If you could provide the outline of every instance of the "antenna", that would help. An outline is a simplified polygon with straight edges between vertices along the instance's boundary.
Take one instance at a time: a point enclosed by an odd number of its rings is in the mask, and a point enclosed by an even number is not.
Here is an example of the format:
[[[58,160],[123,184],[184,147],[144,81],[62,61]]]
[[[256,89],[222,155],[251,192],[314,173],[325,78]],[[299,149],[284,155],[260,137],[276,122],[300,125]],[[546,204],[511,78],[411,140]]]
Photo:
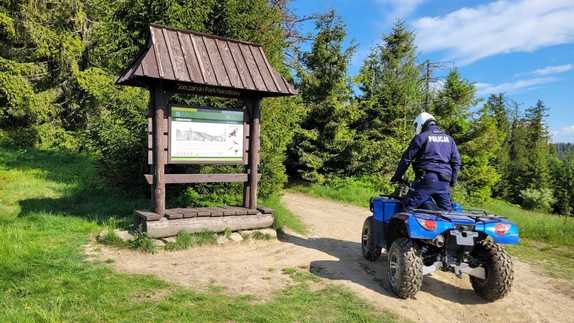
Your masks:
[[[450,61],[434,62],[429,61],[431,60],[427,60],[421,65],[424,70],[424,76],[422,80],[425,84],[425,96],[424,103],[421,107],[421,112],[429,110],[430,104],[430,98],[431,94],[430,86],[431,82],[437,82],[443,78],[437,77],[433,77],[433,72],[440,70],[449,70],[454,68],[454,62]]]

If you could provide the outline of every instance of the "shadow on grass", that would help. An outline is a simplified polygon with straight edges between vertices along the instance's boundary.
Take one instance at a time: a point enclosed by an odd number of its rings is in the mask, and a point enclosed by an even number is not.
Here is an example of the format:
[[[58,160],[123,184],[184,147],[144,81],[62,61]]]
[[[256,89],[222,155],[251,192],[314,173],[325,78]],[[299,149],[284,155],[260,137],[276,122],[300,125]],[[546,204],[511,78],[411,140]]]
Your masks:
[[[145,200],[140,200],[126,197],[123,201],[120,197],[107,195],[103,192],[77,191],[73,191],[70,196],[66,196],[61,198],[36,198],[21,200],[19,203],[21,208],[20,217],[25,217],[32,214],[45,213],[59,215],[79,217],[101,224],[107,223],[112,219],[122,226],[128,226],[136,222],[133,213],[135,209],[147,208],[149,202]]]
[[[29,215],[39,213],[79,217],[101,224],[113,219],[121,225],[128,225],[134,221],[133,210],[150,206],[142,189],[129,192],[106,182],[98,175],[98,171],[93,160],[87,155],[69,152],[51,151],[45,151],[33,149],[19,149],[4,147],[0,151],[0,167],[29,173],[33,176],[56,184],[55,188],[47,192],[53,194],[54,189],[62,197],[54,198],[46,197],[24,199],[17,201],[20,206],[19,217],[25,217]]]
[[[364,259],[361,254],[361,245],[357,242],[328,238],[304,238],[284,232],[278,236],[280,241],[307,248],[318,250],[334,257],[339,260],[319,260],[310,262],[310,272],[320,277],[332,280],[341,280],[353,282],[381,294],[392,297],[396,297],[388,284],[386,268],[386,255],[384,254],[375,262],[371,262]],[[472,289],[461,288],[441,281],[426,275],[423,280],[421,291],[446,300],[465,305],[487,303],[483,299],[476,295]]]

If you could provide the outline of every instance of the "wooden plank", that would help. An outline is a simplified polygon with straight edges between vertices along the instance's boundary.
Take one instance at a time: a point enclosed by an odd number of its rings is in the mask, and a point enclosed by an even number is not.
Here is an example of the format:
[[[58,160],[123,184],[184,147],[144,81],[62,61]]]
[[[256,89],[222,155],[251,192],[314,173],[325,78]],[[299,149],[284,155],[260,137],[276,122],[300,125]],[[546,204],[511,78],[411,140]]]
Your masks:
[[[165,216],[169,219],[176,219],[183,218],[183,214],[180,209],[167,209],[165,212]]]
[[[229,207],[233,210],[234,210],[236,215],[247,215],[248,213],[246,208],[240,207]]]
[[[243,182],[247,181],[247,174],[166,174],[166,183],[171,184],[199,183],[211,183],[234,182]]]
[[[208,55],[215,73],[215,76],[219,85],[227,87],[231,87],[231,83],[227,74],[223,61],[216,44],[214,39],[205,37],[203,38],[207,51]]]
[[[200,217],[209,217],[211,214],[210,210],[206,208],[199,208],[197,212],[197,216]]]
[[[263,48],[259,47],[260,56],[262,57],[264,62],[271,77],[278,91],[279,92],[284,93],[288,93],[287,89],[283,83],[282,82],[282,77],[274,69],[268,61],[264,52],[263,53]]]
[[[158,63],[160,78],[169,79],[175,79],[172,66],[171,65],[170,58],[166,42],[163,35],[162,29],[155,28],[151,28],[152,35],[156,58]]]
[[[243,230],[259,229],[271,227],[273,223],[273,216],[270,214],[259,214],[255,215],[210,217],[199,217],[168,220],[167,218],[163,218],[158,221],[148,221],[144,223],[144,228],[148,236],[155,238],[160,238],[174,236],[180,232],[195,233],[208,231],[209,232],[223,232],[226,230],[230,230],[234,231]]]
[[[165,30],[165,34],[167,43],[170,55],[175,78],[176,80],[187,81],[191,81],[190,77],[188,73],[183,51],[179,40],[178,33],[175,31]]]
[[[262,77],[267,89],[271,92],[278,92],[278,90],[265,62],[263,57],[262,57],[260,48],[255,47],[253,46],[249,46],[253,55],[255,61],[258,67]]]
[[[154,212],[148,211],[139,210],[135,210],[135,215],[140,218],[146,221],[157,221],[161,219],[163,217],[162,216]]]
[[[261,213],[258,211],[260,210],[255,209],[251,209],[247,208],[246,209],[248,215],[253,215]]]
[[[243,44],[238,44],[239,47],[244,58],[250,75],[252,79],[257,90],[262,91],[268,91],[263,80],[256,63],[252,53],[248,46]]]
[[[274,78],[275,81],[278,88],[281,93],[289,93],[289,91],[286,85],[283,77],[277,72],[273,69],[271,67],[270,72]]]
[[[231,42],[227,42],[230,49],[232,57],[234,61],[244,88],[254,90],[256,89],[249,71],[240,49],[237,43]]]
[[[207,53],[207,50],[203,41],[202,37],[194,35],[190,35],[195,49],[197,50],[197,56],[200,67],[202,69],[204,77],[206,84],[217,85],[217,80],[215,77],[214,71],[212,67],[211,62]]]
[[[196,208],[184,208],[179,211],[183,214],[184,218],[188,218],[197,217],[198,215],[198,209]]]
[[[224,67],[226,71],[232,86],[238,88],[244,88],[236,66],[229,48],[227,42],[220,40],[215,39],[215,41],[223,62]]]
[[[227,206],[224,206],[222,207],[224,216],[235,216],[236,214],[236,210],[231,207]]]
[[[193,45],[191,39],[189,35],[178,32],[178,36],[182,49],[184,58],[187,68],[189,76],[192,82],[199,83],[204,83],[203,73],[202,72],[199,65],[196,54],[196,50]]]
[[[248,182],[248,174],[164,174],[164,184],[177,184],[200,183],[223,183],[244,182]],[[149,174],[145,174],[144,176],[148,184],[152,185],[153,183],[154,175]],[[261,174],[258,174],[256,178],[261,179]]]
[[[224,214],[223,208],[219,207],[212,207],[210,210],[212,218],[213,217],[223,216]]]
[[[141,64],[142,64],[144,71],[144,75],[150,77],[155,78],[159,78],[160,76],[154,51],[154,49],[150,47],[142,60]]]

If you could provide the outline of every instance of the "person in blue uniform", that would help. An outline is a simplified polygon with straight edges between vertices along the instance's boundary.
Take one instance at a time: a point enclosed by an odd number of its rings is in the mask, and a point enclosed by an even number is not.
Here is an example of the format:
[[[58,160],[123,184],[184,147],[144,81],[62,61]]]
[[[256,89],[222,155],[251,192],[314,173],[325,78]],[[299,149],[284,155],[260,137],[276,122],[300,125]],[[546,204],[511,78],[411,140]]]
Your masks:
[[[405,209],[424,208],[430,208],[433,202],[439,209],[450,211],[452,207],[449,187],[454,186],[457,180],[457,174],[461,166],[460,156],[455,142],[445,131],[438,127],[435,119],[431,114],[424,112],[416,117],[414,124],[416,128],[416,134],[403,154],[391,182],[397,183],[401,181],[410,164],[412,164],[416,177],[412,187],[404,201]]]

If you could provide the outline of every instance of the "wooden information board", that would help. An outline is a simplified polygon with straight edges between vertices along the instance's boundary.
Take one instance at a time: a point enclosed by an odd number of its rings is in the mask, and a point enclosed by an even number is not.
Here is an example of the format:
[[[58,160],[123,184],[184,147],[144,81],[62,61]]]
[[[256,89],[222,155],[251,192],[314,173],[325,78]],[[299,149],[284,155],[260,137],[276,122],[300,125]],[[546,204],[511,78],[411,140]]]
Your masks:
[[[245,149],[244,145],[246,133],[244,133],[244,111],[219,110],[207,108],[190,108],[173,106],[171,110],[171,115],[169,127],[169,163],[230,163],[245,164]]]

